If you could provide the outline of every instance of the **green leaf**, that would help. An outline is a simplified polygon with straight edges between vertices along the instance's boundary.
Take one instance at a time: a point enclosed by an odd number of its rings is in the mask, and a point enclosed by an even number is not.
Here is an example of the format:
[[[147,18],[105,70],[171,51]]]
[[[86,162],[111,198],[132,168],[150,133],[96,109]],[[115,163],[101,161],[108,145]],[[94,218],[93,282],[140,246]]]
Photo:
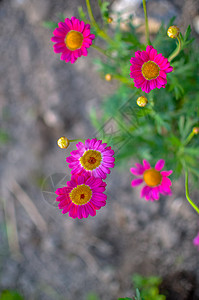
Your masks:
[[[0,297],[0,300],[24,300],[24,298],[18,293],[14,291],[4,290],[6,291],[3,291]]]
[[[49,29],[53,29],[53,30],[57,28],[57,26],[58,26],[56,22],[48,21],[44,21],[42,24],[42,26]]]
[[[193,148],[186,148],[188,147],[184,148],[184,153],[190,154],[192,156],[199,157],[199,147]]]
[[[127,297],[125,298],[118,298],[118,300],[134,300],[131,298]]]
[[[97,294],[93,292],[90,292],[87,296],[86,300],[99,300],[99,298]]]

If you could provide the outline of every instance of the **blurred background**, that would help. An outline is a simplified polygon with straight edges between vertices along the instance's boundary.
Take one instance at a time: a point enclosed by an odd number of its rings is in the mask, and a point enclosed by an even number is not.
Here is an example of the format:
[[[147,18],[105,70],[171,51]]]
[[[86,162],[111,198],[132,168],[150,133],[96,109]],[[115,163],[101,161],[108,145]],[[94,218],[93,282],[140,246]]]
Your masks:
[[[183,179],[173,183],[173,195],[168,198],[164,197],[156,203],[149,203],[139,197],[139,189],[132,189],[131,184],[132,177],[129,170],[134,162],[130,161],[125,171],[115,168],[107,180],[107,206],[98,211],[96,217],[83,220],[73,220],[66,215],[62,215],[55,201],[54,189],[64,185],[71,177],[65,159],[76,146],[72,145],[66,150],[59,149],[56,142],[59,137],[64,135],[70,139],[94,137],[96,133],[89,120],[89,114],[92,109],[98,110],[105,96],[112,93],[117,86],[117,82],[108,82],[99,76],[91,60],[98,54],[90,48],[88,57],[82,57],[73,65],[60,61],[59,56],[54,53],[51,40],[52,31],[43,26],[43,21],[53,21],[58,22],[60,13],[67,17],[78,16],[77,7],[81,6],[86,10],[84,0],[61,0],[57,1],[43,0],[0,0],[1,41],[0,48],[1,55],[0,74],[1,78],[0,97],[0,177],[1,181],[0,200],[0,292],[7,289],[18,291],[24,299],[47,300],[56,299],[75,300],[85,300],[89,299],[114,300],[120,297],[131,297],[135,294],[132,282],[132,275],[138,273],[144,276],[156,275],[162,277],[162,288],[170,292],[167,299],[194,300],[199,299],[199,253],[193,245],[193,239],[199,230],[199,218],[185,199]],[[199,35],[199,2],[195,0],[150,0],[147,5],[151,28],[157,29],[161,21],[168,22],[172,16],[176,16],[175,24],[183,30],[190,23],[197,43]],[[113,10],[130,9],[137,19],[143,19],[143,11],[140,1],[114,0],[109,3]],[[96,19],[100,21],[100,14],[96,0],[90,0]],[[193,199],[198,197],[198,191],[191,191]]]

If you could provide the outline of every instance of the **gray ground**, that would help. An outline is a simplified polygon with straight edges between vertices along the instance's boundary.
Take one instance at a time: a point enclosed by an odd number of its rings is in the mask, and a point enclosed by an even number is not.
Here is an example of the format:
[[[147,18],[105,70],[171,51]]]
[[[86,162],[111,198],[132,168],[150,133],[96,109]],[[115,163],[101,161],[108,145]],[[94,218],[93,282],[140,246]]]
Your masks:
[[[116,167],[109,176],[107,193],[108,197],[107,205],[97,213],[97,217],[84,220],[74,220],[61,214],[54,202],[53,187],[50,183],[58,184],[59,180],[69,180],[70,174],[65,162],[65,158],[74,146],[65,151],[59,149],[56,144],[56,139],[65,134],[69,138],[92,137],[95,131],[89,120],[89,111],[98,107],[104,96],[114,90],[116,83],[109,83],[100,78],[91,62],[95,54],[94,50],[90,48],[88,57],[79,59],[75,65],[67,64],[59,60],[59,56],[53,52],[51,38],[52,34],[49,30],[42,27],[42,20],[58,20],[56,15],[61,12],[70,17],[77,13],[77,4],[84,5],[84,1],[49,1],[10,0],[0,2],[1,34],[1,59],[0,72],[1,80],[0,101],[1,127],[10,137],[9,141],[0,147],[1,204],[0,211],[0,289],[10,288],[19,290],[26,299],[51,300],[49,299],[85,300],[88,292],[95,291],[102,300],[113,300],[123,296],[132,296],[131,276],[135,273],[164,276],[181,270],[189,271],[199,278],[199,254],[191,242],[199,230],[198,218],[185,199],[182,181],[173,184],[173,197],[163,198],[158,203],[148,203],[139,198],[139,189],[132,190],[130,183],[132,178],[129,172],[119,172]],[[176,0],[173,4],[166,2],[177,14],[188,12],[184,8],[180,11],[181,3]],[[8,226],[10,249],[6,235],[5,220]],[[17,226],[19,250],[14,230]],[[194,299],[199,299],[199,292],[196,288]],[[127,170],[132,165],[130,161]]]

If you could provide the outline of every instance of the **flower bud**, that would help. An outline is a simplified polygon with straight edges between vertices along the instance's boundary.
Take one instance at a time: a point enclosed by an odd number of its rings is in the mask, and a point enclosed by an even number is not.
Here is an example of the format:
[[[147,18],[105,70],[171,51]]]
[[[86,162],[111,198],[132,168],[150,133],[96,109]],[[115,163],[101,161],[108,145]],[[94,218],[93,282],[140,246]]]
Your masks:
[[[111,74],[106,74],[105,77],[106,82],[107,81],[111,81],[112,79],[112,78]]]
[[[142,96],[138,98],[137,101],[137,105],[141,107],[145,107],[148,102],[147,98],[144,96]]]
[[[199,134],[199,127],[194,127],[193,129],[193,133],[196,135]]]
[[[167,31],[167,34],[169,37],[174,39],[178,37],[180,31],[178,27],[174,25],[172,26],[170,26]]]
[[[109,17],[107,19],[107,23],[112,23],[113,22],[113,18]]]
[[[66,137],[62,136],[64,137],[59,138],[57,141],[58,146],[62,149],[66,149],[69,145],[70,142],[69,141]]]

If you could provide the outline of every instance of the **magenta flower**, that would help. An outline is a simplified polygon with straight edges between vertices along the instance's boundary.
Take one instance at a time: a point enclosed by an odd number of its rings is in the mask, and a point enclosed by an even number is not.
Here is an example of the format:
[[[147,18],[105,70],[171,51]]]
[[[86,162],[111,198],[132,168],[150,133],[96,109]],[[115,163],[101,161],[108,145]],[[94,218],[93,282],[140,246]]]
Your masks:
[[[134,175],[139,176],[140,176],[140,178],[132,180],[132,186],[134,187],[144,182],[145,184],[141,191],[141,197],[145,197],[146,200],[154,201],[155,200],[159,200],[159,194],[167,195],[171,195],[172,193],[170,189],[171,184],[172,185],[171,181],[168,177],[173,172],[172,170],[166,171],[161,171],[164,166],[165,162],[162,158],[161,160],[160,160],[156,163],[155,168],[151,168],[151,167],[148,161],[144,160],[143,161],[143,165],[138,163],[135,164],[137,168],[131,168],[130,170]]]
[[[130,59],[131,64],[130,71],[130,77],[134,79],[134,84],[136,88],[141,88],[141,90],[147,93],[156,88],[164,88],[167,83],[167,79],[166,78],[168,73],[173,71],[173,67],[170,66],[168,59],[164,57],[161,53],[157,55],[157,50],[152,47],[148,45],[145,51],[136,51],[135,56]]]
[[[54,53],[61,53],[61,60],[65,60],[65,62],[69,62],[74,63],[77,59],[77,58],[82,56],[87,56],[87,49],[92,45],[92,41],[95,37],[95,35],[90,33],[90,25],[83,22],[74,17],[70,19],[66,17],[65,22],[58,22],[58,28],[55,29],[53,33],[55,35],[51,39],[52,42],[55,42],[54,46]]]
[[[62,188],[58,188],[55,193],[59,196],[55,199],[59,202],[58,206],[60,210],[61,208],[63,214],[69,213],[69,216],[73,218],[80,218],[78,219],[86,218],[90,215],[95,216],[97,210],[106,205],[106,201],[107,197],[103,192],[105,191],[106,187],[106,183],[101,180],[103,179],[93,177],[86,174],[80,175],[72,175],[71,180],[67,182],[67,186]]]
[[[69,163],[69,168],[72,168],[71,174],[87,173],[92,176],[101,178],[105,179],[110,172],[110,168],[113,168],[115,159],[113,156],[114,152],[110,147],[106,147],[107,145],[106,143],[102,143],[102,141],[96,139],[87,139],[84,144],[81,142],[77,143],[76,146],[78,150],[71,151],[71,156],[67,157],[65,161]]]
[[[198,249],[199,251],[199,232],[198,235],[194,238],[193,243]]]

